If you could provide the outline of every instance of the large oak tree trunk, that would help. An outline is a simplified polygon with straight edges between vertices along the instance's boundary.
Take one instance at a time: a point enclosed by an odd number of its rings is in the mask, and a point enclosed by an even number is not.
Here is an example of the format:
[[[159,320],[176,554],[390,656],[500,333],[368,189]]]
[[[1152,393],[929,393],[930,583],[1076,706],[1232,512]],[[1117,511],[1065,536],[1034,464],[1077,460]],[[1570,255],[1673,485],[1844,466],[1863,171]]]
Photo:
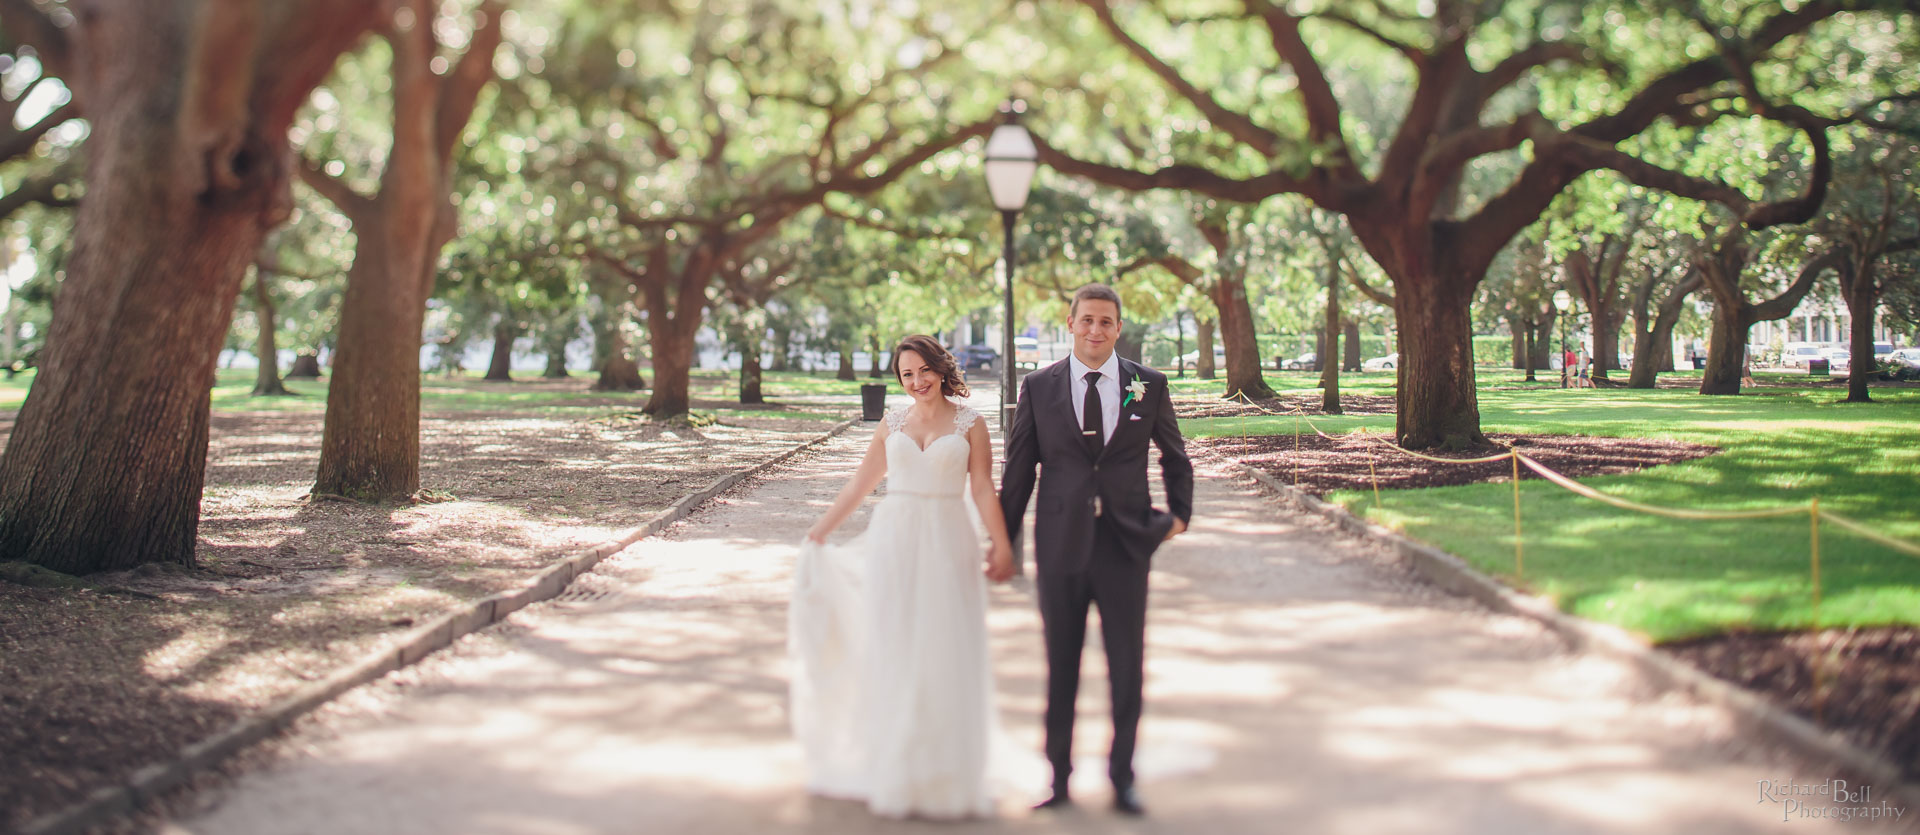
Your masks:
[[[269,175],[210,205],[203,203],[191,175],[173,171],[172,155],[193,153],[159,137],[173,136],[172,113],[109,100],[88,103],[93,125],[87,198],[79,210],[66,279],[56,299],[38,377],[23,405],[0,465],[0,555],[75,574],[127,568],[147,562],[193,563],[209,429],[209,395],[226,329],[247,266],[266,229],[266,211],[276,185]],[[127,45],[133,57],[173,64],[180,59]],[[148,83],[141,87],[155,99],[174,95],[163,85]]]
[[[1543,316],[1536,321],[1531,337],[1533,355],[1531,359],[1534,369],[1550,369],[1553,355],[1553,331],[1557,318],[1557,313],[1549,308]]]
[[[1524,369],[1524,380],[1528,382],[1536,382],[1536,366],[1533,361],[1536,350],[1534,340],[1535,332],[1529,321],[1522,330],[1521,334],[1523,338],[1518,344],[1521,352]]]
[[[1474,374],[1470,299],[1475,282],[1433,276],[1425,280],[1397,281],[1395,298],[1398,339],[1396,436],[1402,446],[1416,449],[1438,447],[1464,449],[1486,445],[1487,439],[1481,434]]]
[[[691,372],[697,353],[697,335],[704,321],[706,306],[703,290],[712,281],[704,250],[697,250],[688,257],[691,262],[677,274],[668,274],[666,249],[656,249],[649,259],[648,280],[644,288],[648,312],[648,327],[654,376],[652,393],[642,411],[658,420],[683,419],[691,410]]]
[[[1634,314],[1635,357],[1630,373],[1628,386],[1632,388],[1651,389],[1656,387],[1658,372],[1673,371],[1672,333],[1678,322],[1686,298],[1703,283],[1698,270],[1690,273],[1671,289],[1655,310],[1649,311],[1644,300],[1638,302]],[[1650,326],[1644,322],[1650,315],[1652,319]]]
[[[680,323],[672,323],[668,326],[657,326],[650,329],[654,374],[652,394],[642,410],[656,419],[664,420],[685,417],[691,410],[690,375],[696,347],[697,324],[691,329]]]
[[[592,388],[596,391],[640,391],[647,385],[637,363],[630,354],[630,348],[619,322],[610,322],[598,333],[599,345],[602,356],[598,377]]]
[[[1750,329],[1754,323],[1786,318],[1812,288],[1819,274],[1841,264],[1842,250],[1830,250],[1807,260],[1793,283],[1774,297],[1758,304],[1749,301],[1738,280],[1747,264],[1748,251],[1742,227],[1735,227],[1725,234],[1713,253],[1697,264],[1702,280],[1714,299],[1713,318],[1700,393],[1711,395],[1738,395],[1747,367],[1747,346]]]
[[[1745,300],[1716,298],[1713,312],[1703,379],[1699,392],[1704,395],[1736,395],[1740,392],[1742,379],[1745,375],[1746,347],[1752,321],[1744,314]]]
[[[568,379],[570,375],[567,365],[567,355],[566,351],[570,335],[577,333],[570,323],[565,329],[550,326],[550,331],[544,340],[545,366],[542,376],[546,379]]]
[[[1591,375],[1594,379],[1607,380],[1607,370],[1612,369],[1620,369],[1619,358],[1619,326],[1617,315],[1603,303],[1594,313],[1594,328],[1593,333],[1594,343]]]
[[[1321,368],[1321,386],[1323,390],[1322,411],[1330,415],[1342,414],[1339,392],[1339,365],[1333,359],[1338,354],[1341,326],[1341,309],[1339,293],[1341,278],[1337,270],[1329,272],[1323,331],[1326,335],[1327,344],[1317,354]]]
[[[792,340],[792,328],[784,326],[775,326],[773,330],[774,335],[772,347],[773,352],[768,370],[776,372],[785,372],[790,370],[791,366]]]
[[[1214,359],[1215,321],[1196,317],[1196,372],[1199,379],[1212,380],[1216,378],[1216,366]]]
[[[423,25],[393,27],[385,33],[392,48],[393,140],[376,196],[362,196],[309,159],[300,168],[304,180],[340,208],[352,221],[358,244],[341,307],[339,348],[336,354],[314,493],[372,501],[408,497],[419,489],[420,350],[425,307],[440,250],[456,231],[451,198],[453,153],[480,91],[492,77],[492,59],[501,37],[499,2],[483,2],[465,52],[451,68],[440,71],[436,28],[423,23],[434,19],[437,9],[425,0],[400,0],[410,17]]]
[[[292,393],[285,387],[278,369],[276,332],[277,328],[276,312],[266,280],[268,272],[257,269],[253,286],[258,333],[255,352],[258,359],[256,382],[251,394],[255,396],[288,396]]]
[[[839,351],[836,379],[843,381],[852,381],[858,379],[853,360],[853,352],[850,344],[843,344]]]
[[[1364,361],[1361,342],[1361,334],[1358,322],[1354,320],[1348,320],[1343,327],[1343,343],[1342,371],[1356,373],[1362,371]]]
[[[341,308],[339,342],[335,356],[314,493],[371,501],[405,497],[419,490],[420,351],[425,299],[430,282],[427,234],[408,224],[387,222],[388,209],[384,201],[353,222],[360,233]],[[417,205],[398,213],[417,222],[432,209]]]
[[[518,333],[518,326],[509,318],[503,316],[494,326],[493,343],[488,368],[483,379],[491,381],[511,381],[511,369],[512,349]]]
[[[1529,369],[1531,334],[1531,323],[1528,317],[1518,312],[1510,312],[1506,316],[1511,337],[1511,367],[1516,370]]]
[[[739,399],[742,404],[760,404],[765,402],[762,391],[761,338],[758,333],[747,334],[740,342],[741,364],[739,380]]]
[[[872,379],[880,379],[885,376],[884,367],[885,360],[881,343],[877,334],[869,337],[870,368],[868,376]]]
[[[1877,375],[1877,364],[1874,353],[1873,327],[1874,315],[1879,303],[1879,281],[1875,273],[1877,255],[1869,258],[1851,258],[1842,268],[1842,295],[1849,311],[1850,325],[1850,353],[1849,392],[1845,402],[1871,402],[1869,383]]]
[[[228,20],[181,3],[130,3],[75,6],[72,24],[57,28],[26,3],[8,5],[8,36],[30,35],[44,62],[72,87],[90,122],[86,197],[77,213],[64,284],[55,300],[37,378],[21,408],[0,463],[0,555],[72,574],[121,569],[152,562],[193,564],[209,430],[210,389],[244,274],[266,232],[284,218],[288,209],[287,132],[294,110],[372,19],[372,3],[313,4],[288,2],[275,13]]]
[[[1241,393],[1251,398],[1264,399],[1277,396],[1264,379],[1256,328],[1243,275],[1230,269],[1217,276],[1211,294],[1220,313],[1220,327],[1225,349],[1228,394]]]
[[[307,351],[297,352],[295,359],[285,376],[289,379],[305,379],[318,380],[322,375],[317,353]]]

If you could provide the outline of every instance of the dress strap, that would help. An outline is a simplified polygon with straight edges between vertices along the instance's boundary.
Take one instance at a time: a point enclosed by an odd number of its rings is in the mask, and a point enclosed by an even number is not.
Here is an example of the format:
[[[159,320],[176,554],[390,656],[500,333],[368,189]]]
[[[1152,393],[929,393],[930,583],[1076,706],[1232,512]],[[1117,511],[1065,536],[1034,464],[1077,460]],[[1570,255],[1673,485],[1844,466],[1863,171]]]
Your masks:
[[[908,414],[911,410],[911,406],[892,410],[884,414],[884,421],[892,433],[903,432]]]
[[[975,422],[981,418],[980,414],[970,407],[956,404],[955,415],[955,435],[963,435],[967,433]]]

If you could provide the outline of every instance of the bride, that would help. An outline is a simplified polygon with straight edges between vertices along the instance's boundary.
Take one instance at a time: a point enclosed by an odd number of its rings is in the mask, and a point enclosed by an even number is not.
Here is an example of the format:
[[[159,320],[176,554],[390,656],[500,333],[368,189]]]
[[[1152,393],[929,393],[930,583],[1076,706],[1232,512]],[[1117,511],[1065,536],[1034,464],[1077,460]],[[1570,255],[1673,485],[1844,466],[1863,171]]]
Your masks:
[[[873,814],[891,817],[957,818],[992,814],[987,775],[990,741],[996,735],[986,628],[986,578],[999,582],[1013,576],[1012,549],[991,479],[991,437],[979,413],[952,400],[969,394],[952,355],[930,336],[905,337],[894,350],[893,369],[912,400],[911,406],[889,413],[875,432],[857,472],[805,537],[790,612],[789,646],[796,666],[792,685],[792,722],[806,760],[808,789],[817,794],[865,800]],[[826,539],[886,477],[887,489],[863,537],[845,546],[827,546]],[[967,493],[990,542],[982,567],[979,533],[967,516]]]

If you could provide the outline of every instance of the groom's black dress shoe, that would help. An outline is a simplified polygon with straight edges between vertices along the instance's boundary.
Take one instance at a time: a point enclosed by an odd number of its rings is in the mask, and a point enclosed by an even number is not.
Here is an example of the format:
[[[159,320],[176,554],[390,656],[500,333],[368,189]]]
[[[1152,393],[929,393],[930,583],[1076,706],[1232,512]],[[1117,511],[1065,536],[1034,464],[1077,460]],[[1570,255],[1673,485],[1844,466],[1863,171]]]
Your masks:
[[[1071,806],[1072,802],[1066,791],[1062,790],[1056,790],[1045,800],[1033,807],[1034,811],[1059,810]]]
[[[1146,811],[1135,790],[1131,787],[1116,789],[1113,805],[1116,812],[1124,815],[1136,817],[1144,816]]]

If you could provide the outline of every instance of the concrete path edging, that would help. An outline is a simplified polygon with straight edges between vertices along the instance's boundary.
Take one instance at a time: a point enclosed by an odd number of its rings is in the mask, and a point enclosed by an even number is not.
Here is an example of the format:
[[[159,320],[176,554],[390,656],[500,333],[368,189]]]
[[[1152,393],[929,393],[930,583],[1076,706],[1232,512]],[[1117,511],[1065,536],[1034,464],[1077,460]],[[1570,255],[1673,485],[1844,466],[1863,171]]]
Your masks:
[[[547,567],[519,586],[461,606],[402,636],[397,643],[372,653],[283,698],[257,714],[242,719],[226,729],[190,745],[171,761],[152,764],[133,772],[122,784],[100,788],[73,806],[43,815],[27,824],[18,835],[70,835],[84,832],[138,809],[201,772],[289,726],[300,717],[352,689],[414,663],[466,634],[482,629],[527,606],[559,595],[575,578],[590,571],[600,561],[686,517],[700,505],[741,482],[832,439],[860,421],[849,418],[823,434],[753,466],[723,475],[708,485],[685,496],[628,533]]]
[[[1749,690],[1719,678],[1662,652],[1621,628],[1568,615],[1543,599],[1524,595],[1486,575],[1453,554],[1362,519],[1346,509],[1279,480],[1251,465],[1236,463],[1243,472],[1297,508],[1324,517],[1346,532],[1384,544],[1408,563],[1424,579],[1455,594],[1471,598],[1493,610],[1529,618],[1549,628],[1579,649],[1593,651],[1628,662],[1651,683],[1663,689],[1686,691],[1729,712],[1739,728],[1821,764],[1846,771],[1912,809],[1920,809],[1920,784],[1906,780],[1897,766],[1883,754],[1861,747],[1838,733],[1825,730]]]

